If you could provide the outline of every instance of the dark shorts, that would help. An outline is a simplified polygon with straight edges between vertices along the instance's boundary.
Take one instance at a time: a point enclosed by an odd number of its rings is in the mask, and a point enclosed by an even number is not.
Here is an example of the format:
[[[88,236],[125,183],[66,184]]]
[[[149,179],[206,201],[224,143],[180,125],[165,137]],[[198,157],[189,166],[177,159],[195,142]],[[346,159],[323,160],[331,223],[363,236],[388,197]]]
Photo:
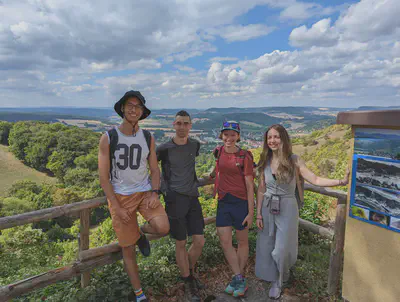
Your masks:
[[[226,193],[224,197],[218,201],[217,215],[216,220],[216,226],[219,227],[233,226],[237,230],[242,230],[246,227],[242,224],[248,213],[248,201],[241,199],[230,194]]]
[[[175,192],[168,192],[165,196],[166,212],[167,213],[170,225],[170,236],[177,240],[186,240],[187,236],[198,235],[204,235],[204,220],[202,212],[202,209],[197,196],[191,196],[185,195]]]

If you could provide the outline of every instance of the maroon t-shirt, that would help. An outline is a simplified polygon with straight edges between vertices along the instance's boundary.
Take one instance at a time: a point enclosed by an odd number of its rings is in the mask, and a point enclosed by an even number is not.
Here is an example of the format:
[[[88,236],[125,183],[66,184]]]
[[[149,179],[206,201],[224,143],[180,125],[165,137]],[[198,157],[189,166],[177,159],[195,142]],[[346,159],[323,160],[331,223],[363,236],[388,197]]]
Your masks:
[[[244,176],[253,176],[253,162],[251,156],[247,152],[251,152],[246,150],[246,154],[244,161],[244,165],[243,174],[242,174],[240,166],[237,166],[237,162],[239,162],[239,158],[235,158],[240,154],[230,153],[226,153],[223,147],[221,153],[219,157],[219,172],[218,195],[218,200],[222,199],[227,192],[241,199],[247,200],[247,190],[245,182]]]

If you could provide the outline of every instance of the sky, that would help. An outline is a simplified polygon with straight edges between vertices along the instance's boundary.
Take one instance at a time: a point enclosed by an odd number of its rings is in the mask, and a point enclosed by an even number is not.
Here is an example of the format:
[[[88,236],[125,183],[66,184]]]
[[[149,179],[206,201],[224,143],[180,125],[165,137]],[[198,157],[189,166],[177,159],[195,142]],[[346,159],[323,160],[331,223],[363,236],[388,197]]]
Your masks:
[[[400,106],[400,6],[398,0],[326,1],[264,0],[95,0],[0,0],[0,107],[57,107],[62,106],[85,107],[110,107],[128,90],[140,90],[145,97],[150,108],[188,108],[286,106],[350,107],[367,106]]]

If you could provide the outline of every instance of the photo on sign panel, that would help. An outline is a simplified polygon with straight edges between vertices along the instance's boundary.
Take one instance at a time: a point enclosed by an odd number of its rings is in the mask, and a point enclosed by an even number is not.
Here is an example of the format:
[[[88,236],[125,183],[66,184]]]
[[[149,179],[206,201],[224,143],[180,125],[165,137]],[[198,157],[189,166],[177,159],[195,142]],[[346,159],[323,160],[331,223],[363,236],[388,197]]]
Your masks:
[[[390,227],[400,230],[400,218],[391,217],[390,226]]]
[[[357,161],[357,165],[356,178],[357,183],[388,189],[393,190],[400,190],[400,163],[398,162],[386,161],[374,159],[359,157]]]
[[[369,218],[369,210],[360,207],[354,206],[353,207],[352,205],[351,210],[352,215],[363,219],[368,220]]]
[[[369,216],[369,220],[383,225],[388,226],[388,225],[390,221],[390,217],[383,214],[378,213],[373,211],[370,211]]]
[[[358,128],[355,132],[354,149],[354,153],[375,156],[380,157],[400,160],[400,131],[396,130],[388,129],[376,129]]]
[[[400,216],[400,193],[371,186],[356,184],[355,193],[354,203],[368,208],[374,210],[394,216]]]

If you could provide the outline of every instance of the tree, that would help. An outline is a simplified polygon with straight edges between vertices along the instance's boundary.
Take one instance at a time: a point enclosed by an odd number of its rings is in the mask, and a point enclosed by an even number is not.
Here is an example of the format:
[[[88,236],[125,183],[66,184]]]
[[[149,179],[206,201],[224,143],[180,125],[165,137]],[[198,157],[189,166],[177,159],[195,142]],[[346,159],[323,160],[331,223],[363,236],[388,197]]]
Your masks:
[[[92,183],[97,177],[97,173],[94,173],[88,169],[84,168],[78,168],[74,169],[69,169],[66,173],[64,177],[64,184],[67,186],[73,186],[86,187]]]
[[[74,190],[70,188],[59,188],[54,191],[54,192],[52,196],[53,200],[54,206],[59,206],[72,203],[75,202],[81,201],[81,198],[76,190]]]
[[[32,202],[15,197],[7,197],[1,200],[0,201],[0,217],[11,216],[28,212],[32,211],[36,208]]]
[[[98,157],[97,152],[98,154],[98,148],[94,148],[90,153],[86,155],[82,155],[78,157],[74,160],[74,164],[75,164],[77,168],[83,168],[87,169],[91,171],[97,171],[98,165]]]
[[[13,125],[13,123],[8,122],[4,121],[0,121],[0,144],[7,145],[8,145],[9,134]]]

